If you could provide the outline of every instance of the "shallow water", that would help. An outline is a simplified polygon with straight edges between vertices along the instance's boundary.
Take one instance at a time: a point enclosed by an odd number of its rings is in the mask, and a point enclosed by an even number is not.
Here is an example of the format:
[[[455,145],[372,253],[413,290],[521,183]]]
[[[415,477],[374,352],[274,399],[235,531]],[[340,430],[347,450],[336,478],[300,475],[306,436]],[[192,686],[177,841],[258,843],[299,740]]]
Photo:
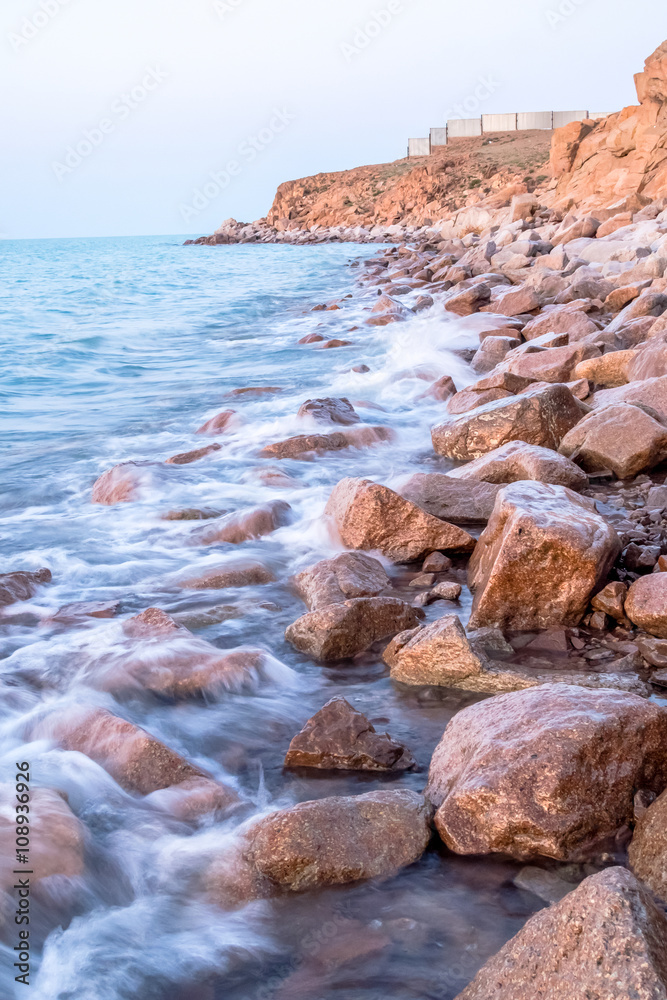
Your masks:
[[[285,644],[283,629],[305,610],[286,583],[292,573],[337,550],[319,520],[331,487],[346,474],[394,483],[411,471],[447,468],[432,453],[429,430],[443,404],[416,399],[441,374],[452,374],[460,386],[474,379],[454,350],[473,346],[477,336],[438,307],[405,323],[377,328],[362,325],[376,288],[355,289],[350,260],[374,255],[378,248],[259,246],[185,248],[177,238],[0,242],[0,325],[3,408],[1,532],[4,572],[48,566],[54,579],[30,601],[8,607],[0,621],[0,784],[13,782],[15,760],[30,760],[33,786],[59,790],[86,828],[85,875],[44,879],[33,901],[33,996],[42,1000],[193,1000],[281,998],[452,998],[542,902],[511,884],[519,866],[504,860],[458,859],[437,846],[393,880],[259,903],[230,915],[206,904],[193,889],[194,877],[206,860],[224,851],[238,819],[188,824],[121,790],[104,770],[80,754],[61,751],[45,740],[25,744],[30,724],[48,708],[66,718],[79,705],[101,705],[145,728],[248,798],[258,810],[329,795],[367,791],[385,784],[422,790],[431,753],[451,715],[475,698],[449,691],[396,689],[376,652],[339,667],[320,667]],[[175,703],[121,690],[106,680],[122,667],[119,621],[93,620],[67,625],[50,621],[57,609],[70,602],[120,600],[122,619],[153,605],[178,615],[224,606],[229,609],[195,634],[222,649],[261,644],[276,660],[268,676],[252,690]],[[291,738],[325,701],[339,693],[414,751],[420,769],[395,777],[282,771],[282,759]],[[314,462],[261,460],[256,453],[267,443],[319,428],[295,417],[305,398],[330,395],[350,397],[365,423],[391,426],[398,434],[393,444],[328,454]],[[157,461],[209,442],[193,433],[205,420],[229,406],[238,411],[238,426],[219,438],[222,450],[190,466],[161,466],[139,502],[106,507],[90,504],[91,485],[103,471],[124,460]],[[272,499],[288,501],[293,523],[254,543],[195,547],[188,542],[197,524],[162,519],[168,510],[205,507],[232,511]],[[259,559],[273,570],[277,583],[220,591],[183,591],[175,578],[241,555]],[[12,898],[0,904],[0,996],[24,996],[24,986],[14,984]],[[314,331],[354,342],[348,347],[323,351],[296,341]],[[262,398],[228,401],[225,393],[242,386],[276,386],[283,391]],[[266,486],[257,473],[277,464],[297,482],[285,488]],[[340,301],[339,312],[311,312],[314,303]],[[406,588],[410,573],[392,568],[398,588]],[[444,613],[439,605],[428,609],[429,620]],[[372,370],[363,374],[349,370],[363,362]]]

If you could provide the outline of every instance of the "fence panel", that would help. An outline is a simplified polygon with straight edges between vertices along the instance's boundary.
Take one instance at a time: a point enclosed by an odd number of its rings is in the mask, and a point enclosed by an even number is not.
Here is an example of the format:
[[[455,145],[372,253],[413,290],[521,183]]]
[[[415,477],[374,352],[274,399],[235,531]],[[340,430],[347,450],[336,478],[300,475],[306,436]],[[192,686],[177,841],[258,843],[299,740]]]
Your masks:
[[[517,118],[516,114],[507,113],[503,114],[495,113],[497,114],[486,114],[482,115],[482,129],[483,133],[492,132],[502,132],[515,131],[517,128]]]
[[[447,145],[448,138],[447,131],[447,127],[439,127],[430,129],[430,137],[431,149],[439,146],[443,146]]]
[[[553,119],[553,125],[554,129],[559,128],[576,121],[581,121],[588,118],[588,111],[564,111],[562,112],[554,112]]]
[[[408,157],[415,157],[428,156],[430,152],[430,142],[428,137],[423,138],[410,138],[408,141]]]
[[[517,126],[519,130],[547,129],[549,130],[553,128],[553,113],[549,110],[548,112],[520,113],[517,116]]]
[[[454,119],[447,122],[448,135],[450,139],[458,137],[472,137],[482,135],[481,118],[475,118],[473,119]]]

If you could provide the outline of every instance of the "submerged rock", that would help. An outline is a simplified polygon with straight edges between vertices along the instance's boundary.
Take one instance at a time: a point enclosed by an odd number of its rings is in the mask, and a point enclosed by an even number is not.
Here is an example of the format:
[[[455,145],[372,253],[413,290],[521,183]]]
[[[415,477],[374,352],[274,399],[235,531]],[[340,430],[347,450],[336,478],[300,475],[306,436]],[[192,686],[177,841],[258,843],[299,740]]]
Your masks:
[[[521,931],[487,962],[457,1000],[583,1000],[604,1000],[662,1000],[667,994],[667,921],[639,881],[627,870],[615,866],[590,877],[560,901],[532,916]]]
[[[337,697],[332,699],[306,723],[302,731],[293,738],[284,761],[286,767],[311,767],[325,769],[383,771],[401,771],[413,767],[415,762],[409,750],[386,734],[377,733],[370,721],[361,713],[356,710],[343,698]]]
[[[333,604],[343,603],[347,598],[369,597],[378,595],[390,585],[390,581],[381,563],[372,557],[360,552],[342,554],[331,559],[323,560],[298,574],[293,580],[295,588],[311,611]]]
[[[347,398],[332,398],[307,399],[298,410],[298,417],[308,417],[320,423],[329,423],[345,425],[352,425],[360,422],[360,418],[353,406]]]
[[[230,409],[217,414],[204,423],[195,433],[199,434],[214,435],[229,430],[231,426],[236,424],[236,411]]]
[[[344,431],[339,431],[328,434],[316,434],[300,435],[268,445],[259,452],[259,457],[268,457],[280,459],[289,458],[301,458],[324,453],[330,451],[336,451],[350,447],[367,447],[393,440],[394,434],[390,428],[379,426],[369,426],[363,425]]]
[[[29,881],[32,886],[53,876],[73,878],[83,875],[85,868],[85,827],[71,810],[64,796],[56,790],[43,787],[32,787],[30,793],[30,870]],[[17,868],[16,859],[16,794],[13,788],[9,794],[9,785],[4,785],[0,796],[0,888],[9,893],[15,893],[18,875],[13,869]]]
[[[221,857],[205,872],[205,884],[210,899],[223,905],[252,898],[267,897],[283,892],[300,892],[372,878],[389,878],[421,857],[430,839],[429,812],[423,797],[409,790],[387,790],[346,797],[333,797],[307,802],[273,813],[254,823],[244,834],[235,857]]]
[[[490,626],[519,630],[542,629],[557,625],[577,625],[584,615],[591,595],[605,579],[621,549],[617,533],[597,512],[593,501],[579,496],[565,487],[523,481],[510,484],[499,493],[494,512],[478,543],[469,565],[469,584],[475,595],[470,627]]]
[[[610,690],[594,691],[579,687],[556,684],[499,696],[464,709],[451,720],[432,758],[427,795],[437,810],[435,823],[447,847],[459,854],[505,853],[524,861],[542,855],[560,860],[577,860],[632,819],[634,793],[638,787],[660,792],[667,784],[667,710],[631,694]]]
[[[104,505],[113,505],[123,502],[129,502],[139,499],[141,489],[151,485],[153,481],[153,474],[156,464],[148,462],[125,462],[116,466],[102,474],[96,481],[93,486],[91,498],[92,503]]]
[[[375,642],[415,626],[424,613],[397,598],[383,597],[347,599],[344,603],[332,604],[306,614],[290,625],[285,632],[286,639],[300,651],[322,662],[334,661],[351,657],[367,649]]]
[[[198,529],[192,535],[192,543],[205,545],[223,542],[234,544],[241,544],[246,541],[267,535],[289,523],[292,509],[286,501],[274,500],[262,505],[217,519],[214,523]]]
[[[51,571],[45,567],[35,572],[19,571],[0,575],[0,608],[21,601],[26,601],[33,597],[40,585],[51,582],[52,578]]]
[[[189,464],[209,456],[209,455],[221,450],[221,444],[215,443],[205,447],[176,455],[165,460],[167,464],[182,465]]]
[[[351,548],[365,550],[377,550],[394,562],[409,562],[423,557],[434,551],[470,552],[475,546],[474,539],[463,530],[440,520],[425,512],[387,487],[367,480],[347,478],[338,483],[331,494],[324,513],[335,526],[343,544]]]
[[[248,560],[238,560],[202,570],[190,570],[197,575],[186,574],[178,580],[178,584],[181,588],[198,590],[209,589],[222,589],[267,584],[275,580],[273,573],[260,563]]]

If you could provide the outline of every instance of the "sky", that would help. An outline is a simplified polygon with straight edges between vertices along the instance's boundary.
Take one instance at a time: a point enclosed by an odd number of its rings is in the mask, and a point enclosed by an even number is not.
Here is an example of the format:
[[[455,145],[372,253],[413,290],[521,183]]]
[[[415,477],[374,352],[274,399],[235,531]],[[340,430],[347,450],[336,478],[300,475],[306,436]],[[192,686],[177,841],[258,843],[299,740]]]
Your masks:
[[[268,213],[278,183],[317,173],[403,158],[408,137],[425,136],[448,117],[510,111],[567,110],[612,111],[636,102],[633,75],[667,35],[664,0],[620,0],[359,0],[3,0],[0,16],[0,235],[5,238],[29,238],[212,233],[229,216],[249,222]]]

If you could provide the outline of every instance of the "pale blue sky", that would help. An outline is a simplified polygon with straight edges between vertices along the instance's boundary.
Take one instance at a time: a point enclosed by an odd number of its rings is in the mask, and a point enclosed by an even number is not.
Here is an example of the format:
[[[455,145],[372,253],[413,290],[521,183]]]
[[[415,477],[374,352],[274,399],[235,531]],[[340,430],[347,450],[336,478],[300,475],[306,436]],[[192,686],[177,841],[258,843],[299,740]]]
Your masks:
[[[481,79],[494,83],[478,112],[560,109],[614,110],[635,100],[632,75],[643,67],[644,58],[667,37],[663,0],[474,0],[466,4],[444,0],[129,0],[4,0],[0,17],[0,84],[4,98],[0,115],[0,234],[11,237],[209,233],[230,215],[248,222],[267,213],[278,182],[301,176],[403,157],[408,136],[421,136],[444,121],[445,113],[474,94]]]

